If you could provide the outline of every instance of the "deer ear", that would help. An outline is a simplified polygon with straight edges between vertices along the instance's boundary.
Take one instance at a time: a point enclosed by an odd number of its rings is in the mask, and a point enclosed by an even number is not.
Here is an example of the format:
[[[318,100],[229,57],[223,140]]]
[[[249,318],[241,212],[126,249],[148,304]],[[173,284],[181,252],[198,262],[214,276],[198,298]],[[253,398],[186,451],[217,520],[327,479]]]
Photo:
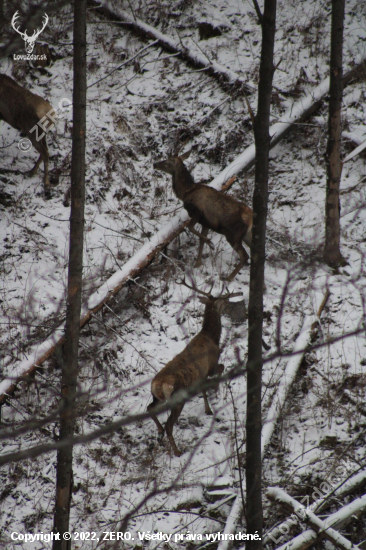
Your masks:
[[[191,150],[190,150],[185,153],[181,155],[180,154],[180,159],[183,161],[187,159],[190,156]]]
[[[204,304],[207,304],[209,300],[207,297],[198,296],[199,301]]]

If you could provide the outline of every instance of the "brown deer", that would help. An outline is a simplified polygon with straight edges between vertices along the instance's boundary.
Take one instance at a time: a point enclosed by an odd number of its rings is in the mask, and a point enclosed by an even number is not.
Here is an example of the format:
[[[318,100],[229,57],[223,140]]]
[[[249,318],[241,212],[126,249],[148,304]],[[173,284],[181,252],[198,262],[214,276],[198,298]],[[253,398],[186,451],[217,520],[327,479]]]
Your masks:
[[[35,175],[42,160],[44,163],[44,192],[46,197],[50,198],[50,185],[48,173],[49,156],[46,139],[46,133],[55,122],[55,111],[47,101],[19,85],[11,78],[4,74],[0,74],[0,120],[3,120],[11,126],[24,134],[31,142],[40,155],[32,170],[27,173],[31,176]]]
[[[194,267],[199,267],[202,262],[202,252],[205,241],[213,249],[212,241],[206,237],[209,229],[225,236],[228,242],[239,256],[240,261],[230,275],[221,278],[231,282],[247,261],[249,257],[242,244],[243,240],[250,248],[252,235],[253,215],[252,209],[243,203],[209,186],[195,183],[193,178],[183,161],[188,158],[190,151],[180,156],[171,156],[166,160],[154,164],[154,168],[166,172],[172,176],[173,192],[181,200],[191,219],[188,226],[189,230],[200,238],[198,256]],[[201,234],[194,229],[196,222],[202,225]]]
[[[223,365],[218,363],[220,352],[219,346],[221,331],[221,315],[230,297],[241,295],[241,292],[222,295],[214,297],[209,293],[204,292],[190,286],[183,279],[182,284],[202,294],[200,301],[205,304],[205,309],[202,329],[188,344],[185,349],[170,361],[166,365],[153,379],[151,385],[151,390],[153,397],[153,401],[147,408],[158,429],[160,436],[164,436],[164,429],[153,411],[156,405],[169,399],[177,392],[182,389],[186,389],[197,383],[217,374],[220,377],[224,369]],[[165,428],[173,452],[177,457],[182,454],[177,447],[172,434],[174,425],[177,421],[185,404],[181,404],[172,409]],[[202,390],[206,414],[213,415],[207,399],[206,391]]]

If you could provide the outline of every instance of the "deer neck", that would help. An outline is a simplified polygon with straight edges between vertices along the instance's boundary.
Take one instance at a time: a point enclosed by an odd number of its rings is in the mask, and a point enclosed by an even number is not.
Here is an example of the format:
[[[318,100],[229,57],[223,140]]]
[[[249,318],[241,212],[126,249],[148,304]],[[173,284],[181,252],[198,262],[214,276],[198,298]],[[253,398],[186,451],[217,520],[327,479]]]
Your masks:
[[[207,333],[214,342],[219,345],[221,333],[221,318],[220,314],[217,310],[214,303],[210,304],[210,303],[206,305],[204,316],[203,324],[201,332]]]
[[[182,200],[187,191],[196,185],[195,184],[193,177],[183,163],[182,165],[177,168],[175,172],[172,176],[173,184],[173,190],[175,194],[178,198]]]

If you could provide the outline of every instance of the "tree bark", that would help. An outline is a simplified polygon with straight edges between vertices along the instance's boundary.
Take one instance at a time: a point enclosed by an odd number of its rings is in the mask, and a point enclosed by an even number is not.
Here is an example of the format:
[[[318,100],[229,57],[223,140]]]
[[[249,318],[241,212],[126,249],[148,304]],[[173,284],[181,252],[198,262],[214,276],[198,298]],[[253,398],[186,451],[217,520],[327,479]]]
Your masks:
[[[256,152],[255,175],[255,185],[253,199],[253,208],[254,218],[252,236],[250,276],[250,291],[248,313],[248,354],[247,377],[246,456],[246,508],[247,532],[251,534],[257,533],[262,539],[263,517],[261,490],[261,405],[262,353],[263,302],[264,280],[266,223],[268,202],[268,173],[270,142],[269,123],[273,73],[274,69],[273,60],[276,14],[276,0],[265,0],[262,24],[262,44],[258,93],[258,105],[254,128]],[[247,550],[256,550],[262,548],[262,540],[252,540],[247,542]]]
[[[331,45],[330,68],[330,92],[328,126],[328,141],[326,154],[327,172],[326,201],[326,215],[324,261],[333,268],[345,263],[340,251],[340,214],[339,191],[342,167],[340,155],[341,115],[341,107],[343,87],[342,78],[342,59],[345,0],[332,0]]]
[[[64,349],[63,349],[61,393],[64,408],[60,416],[60,440],[71,438],[74,433],[77,383],[78,359],[78,349],[80,326],[83,253],[84,215],[85,191],[85,145],[86,123],[86,0],[78,0],[74,5],[74,77],[73,100],[73,132],[71,178],[71,206],[67,305]],[[54,533],[60,533],[60,541],[54,541],[53,550],[71,550],[71,541],[63,540],[63,533],[69,530],[69,523],[72,486],[72,467],[73,449],[71,445],[57,451],[57,462],[56,501],[54,519]]]
[[[0,29],[4,26],[5,22],[4,7],[4,0],[0,0]]]

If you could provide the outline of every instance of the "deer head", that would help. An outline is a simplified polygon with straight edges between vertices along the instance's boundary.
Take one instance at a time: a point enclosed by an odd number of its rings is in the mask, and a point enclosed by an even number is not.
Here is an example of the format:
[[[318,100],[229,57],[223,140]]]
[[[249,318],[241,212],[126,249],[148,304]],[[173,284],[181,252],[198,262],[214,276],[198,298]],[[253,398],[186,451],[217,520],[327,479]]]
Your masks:
[[[46,13],[44,15],[43,27],[39,30],[34,30],[32,36],[28,36],[26,29],[24,33],[20,31],[19,26],[20,25],[16,26],[18,17],[18,11],[16,11],[12,19],[11,24],[13,29],[22,37],[25,42],[25,48],[27,53],[32,53],[34,48],[35,43],[39,35],[43,31],[47,24],[49,19]]]

